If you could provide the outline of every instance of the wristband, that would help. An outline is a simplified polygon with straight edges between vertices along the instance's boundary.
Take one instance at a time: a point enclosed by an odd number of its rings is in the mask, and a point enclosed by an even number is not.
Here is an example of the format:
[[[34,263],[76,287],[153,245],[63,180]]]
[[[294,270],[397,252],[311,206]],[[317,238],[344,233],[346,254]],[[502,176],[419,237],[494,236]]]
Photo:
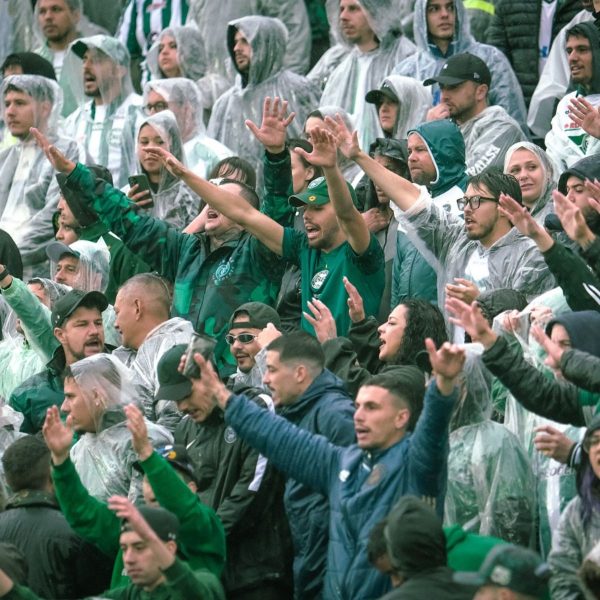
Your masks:
[[[0,273],[0,281],[1,281],[11,274],[8,268],[6,266]]]

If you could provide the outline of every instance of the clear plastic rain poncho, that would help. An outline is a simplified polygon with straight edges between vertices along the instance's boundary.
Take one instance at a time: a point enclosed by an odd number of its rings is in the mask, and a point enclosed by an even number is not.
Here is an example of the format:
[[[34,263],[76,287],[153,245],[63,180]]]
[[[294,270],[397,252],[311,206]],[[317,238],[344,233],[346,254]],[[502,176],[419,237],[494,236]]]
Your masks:
[[[157,135],[163,142],[162,148],[170,152],[181,162],[185,162],[181,137],[174,114],[169,110],[165,110],[147,118],[141,123],[137,136],[138,172],[147,174],[152,188],[154,205],[147,209],[140,208],[140,212],[168,222],[181,230],[199,214],[202,201],[200,197],[187,186],[183,181],[171,174],[169,170],[156,160],[152,161],[160,166],[159,181],[153,184],[151,176],[144,168],[139,155],[144,150],[140,140],[148,141],[150,146],[155,146],[154,139]],[[128,185],[123,191],[129,190]]]
[[[9,446],[18,439],[27,435],[19,431],[23,419],[23,415],[4,403],[4,399],[0,399],[0,510],[4,510],[7,500],[10,495],[10,489],[5,479],[4,470],[1,459],[4,453]]]
[[[3,64],[5,59],[9,54],[28,51],[32,48],[33,42],[33,12],[31,7],[31,3],[21,0],[3,0],[0,4],[0,64]]]
[[[436,75],[449,56],[466,52],[476,55],[485,62],[492,75],[488,104],[501,106],[524,128],[526,120],[526,107],[517,78],[508,60],[502,52],[493,46],[477,42],[470,33],[469,23],[462,0],[455,0],[456,23],[454,39],[451,43],[446,57],[442,56],[436,45],[429,43],[426,16],[427,0],[416,0],[414,16],[414,38],[418,49],[417,53],[401,62],[392,72],[415,78],[421,82]],[[432,88],[434,106],[440,102],[439,86],[435,84]]]
[[[386,85],[393,90],[399,100],[398,114],[392,137],[401,140],[406,139],[408,135],[408,131],[424,121],[428,110],[431,108],[431,95],[427,89],[421,83],[412,78],[393,74],[385,78],[379,87],[380,88]]]
[[[535,481],[529,460],[517,437],[501,424],[491,421],[492,406],[491,397],[491,375],[483,365],[480,358],[482,347],[477,344],[466,346],[467,358],[464,369],[464,380],[451,422],[450,449],[448,460],[448,484],[445,507],[445,520],[447,524],[460,524],[465,530],[484,535],[496,536],[512,543],[529,546],[535,538],[536,522]]]
[[[150,49],[146,59],[152,80],[171,79],[175,76],[168,76],[161,70],[159,54],[162,46],[174,41],[176,45],[176,50],[179,72],[177,76],[194,81],[201,93],[200,100],[206,112],[210,111],[216,99],[230,87],[230,81],[220,74],[207,72],[207,63],[205,47],[201,32],[195,27],[189,26],[172,27],[164,30]]]
[[[134,93],[130,75],[130,57],[125,47],[114,38],[100,35],[77,40],[71,44],[64,61],[62,79],[70,83],[72,96],[75,100],[75,107],[68,107],[63,113],[69,115],[65,122],[65,131],[86,149],[86,163],[100,164],[108,168],[117,187],[126,185],[128,177],[135,169],[135,134],[141,114],[140,108],[142,101],[141,97]],[[93,58],[84,70],[83,57],[88,49]],[[85,86],[89,89],[86,95]]]
[[[141,487],[142,475],[132,467],[137,460],[137,455],[132,447],[131,433],[127,427],[123,406],[136,400],[135,391],[131,372],[118,359],[107,354],[96,354],[70,365],[70,373],[77,384],[88,411],[92,416],[90,430],[80,432],[81,436],[71,449],[71,458],[83,484],[91,495],[104,503],[112,495],[127,496],[133,502],[141,496]],[[172,443],[172,436],[163,428],[147,421],[149,439],[155,447]]]
[[[189,79],[179,78],[161,79],[145,83],[143,100],[144,106],[148,105],[150,91],[152,91],[159,95],[175,115],[183,141],[183,147],[187,166],[200,176],[206,178],[217,163],[221,160],[233,155],[230,149],[207,135],[203,119],[203,104],[202,95],[197,86]]]
[[[528,411],[509,393],[506,400],[505,426],[518,437],[522,446],[529,455],[537,485],[537,504],[539,524],[539,538],[538,543],[542,554],[546,556],[550,548],[552,535],[557,526],[561,513],[570,500],[576,495],[575,470],[544,455],[536,450],[533,441],[536,435],[534,429],[541,425],[551,425],[562,432],[573,441],[580,441],[585,429],[557,423]],[[545,306],[551,308],[555,317],[570,311],[561,290],[557,288],[539,296],[522,311],[516,338],[523,350],[524,357],[538,368],[545,371],[550,378],[555,376],[543,363],[545,355],[543,350],[529,334],[529,315],[533,306]],[[502,331],[502,314],[494,319],[494,330],[498,332]],[[584,408],[591,419],[594,406]]]
[[[304,73],[309,69],[311,38],[310,26],[305,4],[296,0],[239,0],[224,2],[220,0],[188,0],[189,7],[188,22],[196,25],[204,38],[209,72],[219,74],[233,80],[235,72],[232,67],[229,54],[223,42],[228,25],[231,21],[252,15],[260,15],[279,19],[285,26],[289,34],[289,44],[282,51],[283,65],[296,73]]]
[[[389,75],[397,64],[415,52],[415,45],[402,35],[398,9],[394,0],[361,0],[361,4],[371,27],[379,40],[379,48],[363,54],[357,47],[352,47],[348,54],[330,74],[325,85],[320,103],[324,105],[335,105],[344,108],[352,117],[358,130],[361,147],[366,148],[378,137],[383,137],[374,106],[365,101],[365,94],[372,89],[378,89],[385,77]],[[339,18],[339,0],[328,0],[327,6],[330,19],[335,15],[335,20],[330,20],[332,27],[338,29],[338,35],[341,36]]]
[[[266,96],[283,98],[289,102],[289,110],[296,112],[296,117],[288,128],[288,136],[293,137],[300,137],[301,127],[310,111],[317,107],[317,97],[312,85],[306,78],[288,70],[284,70],[283,61],[288,36],[284,25],[277,19],[255,16],[250,16],[230,22],[227,32],[227,43],[231,59],[233,62],[233,43],[236,32],[240,31],[251,45],[252,53],[251,62],[247,76],[238,75],[235,85],[218,99],[214,106],[208,129],[208,134],[221,142],[253,165],[259,175],[257,189],[261,187],[262,164],[264,149],[245,125],[245,120],[249,119],[257,123],[261,123],[264,99]]]
[[[510,164],[513,153],[518,150],[526,150],[533,154],[535,158],[539,163],[544,173],[544,184],[542,190],[531,211],[537,222],[543,226],[544,222],[546,216],[554,212],[554,208],[552,196],[552,192],[557,186],[558,178],[553,163],[544,150],[534,143],[523,141],[512,145],[506,152],[504,163],[504,172],[510,174]]]
[[[12,75],[2,81],[2,119],[6,121],[16,120],[16,128],[24,129],[17,143],[0,153],[0,228],[7,230],[19,248],[23,261],[25,278],[46,274],[45,244],[53,238],[52,215],[56,210],[60,192],[54,176],[54,169],[28,132],[23,115],[16,115],[5,105],[7,94],[26,94],[31,100],[32,117],[31,124],[44,132],[53,144],[71,160],[77,161],[81,158],[80,149],[74,141],[58,135],[58,127],[62,101],[62,92],[56,82],[41,76],[33,75]]]

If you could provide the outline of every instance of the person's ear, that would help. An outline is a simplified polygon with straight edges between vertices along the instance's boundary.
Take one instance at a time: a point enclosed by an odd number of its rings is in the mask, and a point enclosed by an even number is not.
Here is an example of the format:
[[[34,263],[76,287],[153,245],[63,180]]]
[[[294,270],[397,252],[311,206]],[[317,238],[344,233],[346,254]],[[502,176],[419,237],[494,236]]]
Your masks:
[[[139,320],[142,316],[142,308],[143,308],[141,300],[136,298],[134,301],[134,309],[136,317],[136,320]]]
[[[394,425],[397,430],[405,429],[410,419],[410,410],[407,408],[403,408],[398,410],[394,418]]]
[[[177,544],[174,540],[170,540],[163,543],[165,544],[165,545],[174,556],[177,552]]]
[[[198,489],[197,485],[194,481],[190,481],[186,483],[188,487],[194,494],[198,493]]]
[[[481,84],[477,86],[476,91],[476,99],[479,101],[483,101],[487,97],[489,90],[489,88],[487,84]]]
[[[59,327],[55,327],[54,330],[54,335],[61,345],[65,345],[64,344],[66,340],[66,337],[65,333],[63,329]]]

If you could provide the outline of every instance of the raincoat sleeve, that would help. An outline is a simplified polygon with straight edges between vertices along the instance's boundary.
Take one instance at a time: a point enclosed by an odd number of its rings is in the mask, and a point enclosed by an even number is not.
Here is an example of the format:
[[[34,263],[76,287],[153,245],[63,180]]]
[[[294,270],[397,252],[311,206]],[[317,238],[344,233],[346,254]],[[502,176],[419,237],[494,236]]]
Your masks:
[[[563,375],[570,381],[579,387],[596,393],[600,393],[600,358],[579,350],[569,349],[563,353],[560,364]]]
[[[124,193],[106,183],[97,184],[89,170],[83,164],[78,164],[67,180],[67,184],[75,193],[79,194],[82,201],[96,212],[104,224],[119,237],[131,251],[142,256],[149,266],[171,281],[175,281],[178,262],[182,248],[193,236],[181,233],[166,223],[152,217],[140,216],[136,213],[135,206]]]
[[[311,52],[311,30],[305,3],[294,0],[261,0],[261,15],[277,18],[284,23],[288,31],[287,51],[284,63],[287,68],[300,74],[306,73],[309,67]]]
[[[336,476],[341,456],[342,449],[328,442],[326,438],[312,434],[291,424],[283,418],[262,409],[243,395],[233,395],[229,400],[225,413],[225,419],[245,441],[264,455],[284,474],[323,494],[328,494],[331,482]]]
[[[582,549],[584,542],[584,528],[579,515],[580,506],[579,499],[575,498],[568,505],[561,516],[558,527],[553,537],[552,548],[548,558],[548,562],[552,572],[552,576],[550,580],[550,592],[553,600],[583,600],[585,596],[579,582],[578,571],[584,559]]]
[[[74,531],[84,539],[96,546],[109,557],[115,557],[119,550],[120,526],[120,519],[104,503],[91,496],[82,483],[71,459],[67,458],[63,463],[52,467],[52,477],[56,496],[62,511],[67,521]]]
[[[598,303],[585,291],[584,284],[590,284],[600,289],[600,281],[588,268],[585,262],[571,250],[560,243],[555,241],[552,247],[547,251],[543,253],[544,260],[563,292],[569,306],[573,311],[590,310],[598,310]]]
[[[8,288],[2,289],[2,295],[20,320],[29,342],[31,346],[45,363],[51,360],[53,353],[60,344],[54,335],[50,317],[50,310],[41,303],[36,296],[32,293],[24,282],[14,277],[11,284]]]
[[[266,151],[263,161],[264,191],[261,201],[261,211],[275,221],[284,227],[292,227],[294,219],[294,208],[289,204],[288,199],[293,193],[290,151],[286,149],[282,154],[274,155]]]
[[[525,139],[523,131],[514,122],[508,122],[497,119],[482,131],[474,131],[474,135],[469,136],[467,158],[466,162],[468,175],[472,176],[480,173],[488,167],[496,167],[503,169],[506,152],[511,145]]]
[[[486,350],[482,357],[485,365],[527,410],[557,422],[580,426],[585,426],[586,422],[582,406],[591,402],[591,394],[581,393],[575,385],[546,377],[542,372],[525,360],[519,347],[513,344],[509,344],[506,338],[500,336],[492,347]]]
[[[203,504],[198,497],[184,482],[167,462],[154,451],[148,458],[140,463],[145,473],[160,506],[174,513],[179,519],[181,528],[178,536],[178,540],[185,552],[187,560],[194,569],[207,569],[219,577],[225,564],[225,536],[223,526],[213,509]]]

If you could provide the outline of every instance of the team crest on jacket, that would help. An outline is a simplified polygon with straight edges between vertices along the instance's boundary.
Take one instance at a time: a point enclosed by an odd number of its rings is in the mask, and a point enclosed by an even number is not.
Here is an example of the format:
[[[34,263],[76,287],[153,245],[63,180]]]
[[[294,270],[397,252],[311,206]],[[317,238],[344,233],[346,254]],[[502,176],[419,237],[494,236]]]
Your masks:
[[[311,287],[316,293],[320,290],[324,283],[329,273],[327,269],[320,271],[314,275],[311,281]]]
[[[227,426],[225,430],[224,431],[224,439],[226,443],[231,444],[235,443],[237,439],[237,435],[233,428],[231,426]]]
[[[378,484],[382,479],[385,472],[385,468],[382,464],[378,464],[373,467],[372,471],[367,480],[367,484],[374,486]]]

